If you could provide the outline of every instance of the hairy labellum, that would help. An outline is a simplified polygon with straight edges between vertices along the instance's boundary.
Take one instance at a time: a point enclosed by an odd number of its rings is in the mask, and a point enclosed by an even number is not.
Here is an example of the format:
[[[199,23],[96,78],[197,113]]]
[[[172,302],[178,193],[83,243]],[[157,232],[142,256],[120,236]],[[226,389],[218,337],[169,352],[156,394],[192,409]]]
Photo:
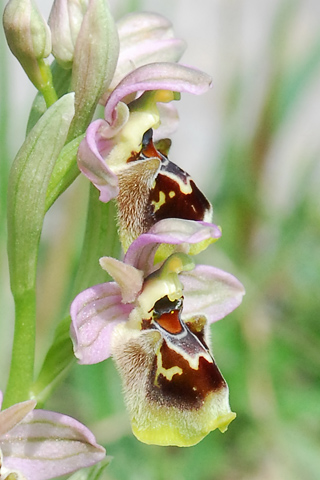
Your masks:
[[[117,199],[119,212],[120,237],[125,249],[141,234],[146,232],[157,222],[166,218],[175,218],[211,222],[212,208],[210,203],[191,178],[189,174],[170,161],[166,155],[155,148],[152,139],[152,128],[144,134],[141,151],[132,155],[128,160],[125,168],[118,172],[119,192]]]
[[[208,326],[205,317],[199,316],[185,322],[181,319],[183,304],[183,297],[173,300],[166,296],[156,302],[148,318],[142,320],[140,331],[121,323],[115,330],[112,345],[113,356],[124,382],[126,399],[131,418],[133,432],[139,440],[149,444],[187,446],[194,445],[215,428],[225,431],[228,425],[235,417],[229,406],[227,385],[214,361],[207,344]]]

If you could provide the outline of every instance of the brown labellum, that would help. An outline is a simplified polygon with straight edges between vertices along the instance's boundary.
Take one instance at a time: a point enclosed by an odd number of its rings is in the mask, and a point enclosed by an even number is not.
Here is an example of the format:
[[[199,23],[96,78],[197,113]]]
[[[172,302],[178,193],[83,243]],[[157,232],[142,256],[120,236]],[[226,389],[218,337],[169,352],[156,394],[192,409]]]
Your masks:
[[[202,330],[192,332],[192,322],[188,325],[181,320],[182,300],[170,301],[168,297],[163,297],[154,305],[153,318],[149,328],[159,331],[162,337],[161,347],[159,346],[150,376],[150,380],[148,392],[150,399],[163,402],[184,409],[192,409],[201,407],[207,395],[227,386],[214,360],[204,339],[206,322],[203,317],[194,319],[195,323],[202,324]]]
[[[130,414],[133,432],[139,440],[151,444],[189,446],[198,442],[213,429],[218,428],[223,432],[236,415],[231,412],[228,400],[228,387],[213,359],[205,340],[208,326],[204,317],[195,317],[185,323],[181,318],[183,298],[172,301],[166,296],[156,302],[148,318],[141,320],[141,330],[139,331],[122,324],[116,327],[113,339],[113,356],[124,383],[126,403]]]
[[[152,139],[152,128],[144,134],[142,141],[142,147],[140,152],[133,152],[127,163],[126,167],[118,173],[120,191],[117,198],[119,213],[119,221],[121,241],[126,249],[133,240],[150,229],[150,227],[160,220],[167,218],[176,218],[211,222],[212,210],[211,204],[199,189],[188,173],[170,161],[166,155],[155,148]]]

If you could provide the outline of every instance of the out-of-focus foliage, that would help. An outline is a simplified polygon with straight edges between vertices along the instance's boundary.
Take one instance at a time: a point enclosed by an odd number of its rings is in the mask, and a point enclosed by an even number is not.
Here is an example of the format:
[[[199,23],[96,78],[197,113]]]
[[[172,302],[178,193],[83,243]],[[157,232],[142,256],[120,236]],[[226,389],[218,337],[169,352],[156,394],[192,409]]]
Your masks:
[[[320,263],[320,203],[319,199],[320,115],[320,32],[318,26],[320,6],[316,0],[257,2],[253,0],[207,0],[201,8],[188,0],[156,2],[139,1],[139,8],[159,10],[161,2],[163,11],[192,47],[192,42],[183,27],[197,9],[196,18],[203,18],[204,24],[220,25],[215,38],[221,37],[218,45],[203,44],[199,67],[207,71],[206,59],[210,58],[215,91],[209,101],[204,99],[200,133],[195,112],[189,112],[188,145],[179,144],[181,160],[175,155],[175,161],[185,168],[184,159],[197,149],[203,152],[202,140],[206,147],[205,159],[190,172],[197,181],[198,172],[214,205],[214,221],[222,226],[223,235],[205,261],[233,272],[246,286],[247,294],[241,307],[231,315],[212,327],[213,352],[229,384],[231,406],[238,416],[224,436],[214,431],[198,445],[187,449],[152,447],[140,444],[132,435],[123,403],[119,379],[111,361],[92,366],[75,366],[46,406],[75,416],[92,428],[113,459],[105,477],[111,480],[216,480],[283,480],[318,479],[320,468],[319,446],[320,440],[319,400],[320,396],[320,298],[319,289]],[[79,178],[70,191],[62,196],[50,213],[42,240],[39,289],[42,299],[38,307],[39,318],[38,331],[44,350],[49,341],[47,324],[63,315],[71,299],[69,280],[80,249],[76,238],[81,237],[85,219],[86,183]],[[8,100],[5,82],[1,87],[1,176],[1,248],[5,248],[4,204],[4,184],[8,169],[7,123]],[[2,314],[0,324],[0,335],[10,344],[12,332],[10,295],[6,286],[1,288]],[[204,131],[203,122],[211,116],[216,118],[217,130]],[[1,282],[7,286],[5,256],[1,252]],[[212,33],[195,24],[190,38],[201,28],[201,38],[213,38]],[[5,365],[10,347],[5,345],[0,359]],[[128,8],[127,2],[117,2],[122,14]],[[7,54],[1,37],[1,60]],[[180,136],[186,123],[182,117]],[[2,389],[7,380],[0,375]]]

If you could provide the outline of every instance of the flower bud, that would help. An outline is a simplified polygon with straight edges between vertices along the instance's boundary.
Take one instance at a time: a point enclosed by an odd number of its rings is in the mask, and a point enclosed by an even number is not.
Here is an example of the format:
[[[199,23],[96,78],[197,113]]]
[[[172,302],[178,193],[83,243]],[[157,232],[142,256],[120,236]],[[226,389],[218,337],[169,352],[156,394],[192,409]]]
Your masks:
[[[39,12],[35,4],[32,0],[10,0],[5,9],[3,19],[4,28],[8,44],[12,52],[19,61],[33,84],[39,89],[43,82],[39,65],[39,61],[47,57],[51,52],[51,33],[47,24]]]
[[[84,132],[91,120],[97,104],[103,92],[110,83],[116,67],[119,49],[119,41],[116,27],[105,0],[89,0],[88,6],[78,35],[75,47],[71,81],[71,88],[75,93],[75,101],[76,113],[71,128],[70,134],[73,138]]]
[[[51,30],[52,38],[52,52],[58,63],[65,68],[71,68],[73,60],[75,46],[82,23],[84,15],[88,7],[88,0],[55,0],[48,21]]]

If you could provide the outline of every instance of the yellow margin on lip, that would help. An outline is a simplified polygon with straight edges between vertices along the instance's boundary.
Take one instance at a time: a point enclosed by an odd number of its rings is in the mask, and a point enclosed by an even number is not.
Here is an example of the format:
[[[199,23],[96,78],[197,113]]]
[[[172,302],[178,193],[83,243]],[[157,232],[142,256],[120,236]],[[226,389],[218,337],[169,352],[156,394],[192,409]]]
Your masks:
[[[179,425],[171,424],[163,424],[160,426],[156,426],[156,422],[150,427],[143,430],[139,429],[133,419],[132,424],[132,429],[133,433],[139,441],[147,444],[163,446],[173,446],[186,447],[195,445],[201,441],[206,435],[217,428],[223,433],[227,430],[229,424],[235,419],[236,415],[234,412],[230,412],[225,414],[206,424],[203,429],[188,436],[181,433]]]

